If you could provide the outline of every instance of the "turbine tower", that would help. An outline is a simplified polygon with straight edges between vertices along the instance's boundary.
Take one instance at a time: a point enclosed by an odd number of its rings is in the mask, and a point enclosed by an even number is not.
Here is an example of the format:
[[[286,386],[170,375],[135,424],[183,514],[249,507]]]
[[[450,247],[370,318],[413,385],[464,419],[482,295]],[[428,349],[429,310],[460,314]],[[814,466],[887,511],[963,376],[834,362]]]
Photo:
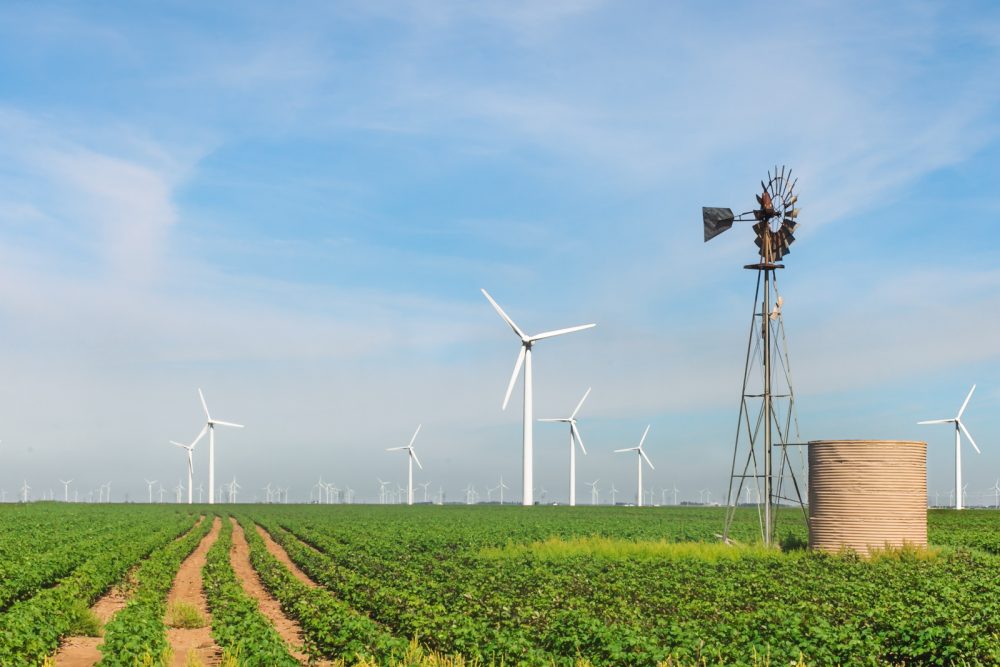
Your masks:
[[[209,490],[208,504],[214,504],[216,488],[214,482],[215,471],[214,468],[214,429],[216,425],[227,426],[237,428],[244,428],[243,425],[212,419],[205,399],[202,391],[199,387],[198,392],[206,417],[206,423],[202,431],[196,439],[196,443],[204,434],[207,430],[209,437],[209,478],[208,482]]]
[[[792,178],[792,170],[782,166],[771,171],[756,197],[759,208],[736,215],[728,208],[703,207],[704,238],[706,242],[731,228],[735,222],[750,221],[760,260],[743,268],[757,272],[756,290],[744,370],[742,391],[727,499],[727,508],[723,538],[727,542],[744,484],[754,484],[759,499],[760,532],[765,545],[773,544],[776,528],[776,508],[782,500],[797,503],[807,520],[807,513],[789,455],[790,435],[793,428],[798,439],[798,427],[782,311],[783,300],[777,289],[777,270],[785,268],[780,262],[790,252],[800,210],[795,207],[798,198],[794,191],[798,180]],[[804,457],[799,446],[799,468],[804,470]],[[789,492],[782,484],[787,480],[793,488]]]
[[[73,481],[72,479],[67,481],[59,479],[59,480],[64,486],[64,502],[68,502],[68,488],[69,484]]]
[[[523,364],[524,368],[523,446],[523,471],[522,480],[523,494],[522,505],[533,506],[533,445],[532,436],[533,416],[532,412],[533,400],[532,360],[531,356],[533,344],[544,339],[587,329],[594,327],[594,323],[545,332],[531,336],[524,333],[493,299],[486,290],[481,291],[504,321],[510,326],[521,341],[521,347],[507,389],[502,407],[505,411],[517,379]]]
[[[944,419],[924,421],[918,422],[918,424],[940,424],[953,423],[955,426],[955,471],[956,489],[964,490],[962,483],[961,454],[961,437],[963,433],[977,453],[981,453],[971,435],[962,422],[961,418],[976,388],[974,384],[961,407],[956,417],[949,419]],[[963,493],[955,493],[955,509],[959,510],[963,509]]]
[[[637,506],[641,507],[643,503],[642,486],[642,470],[643,460],[647,463],[651,469],[655,469],[648,457],[643,449],[643,444],[647,436],[651,426],[648,424],[637,447],[614,450],[616,454],[633,451],[637,452],[638,456],[637,481]]]
[[[413,505],[413,466],[414,460],[422,471],[422,467],[415,452],[413,445],[422,425],[419,424],[408,445],[404,447],[399,447],[387,448],[387,451],[400,451],[405,450],[408,454],[408,475],[407,496],[407,505]]]
[[[540,419],[539,422],[557,422],[569,424],[569,452],[570,456],[569,471],[569,506],[576,506],[576,475],[575,471],[576,457],[576,445],[578,444],[583,454],[587,454],[577,427],[576,416],[592,389],[589,387],[569,418],[560,418]]]

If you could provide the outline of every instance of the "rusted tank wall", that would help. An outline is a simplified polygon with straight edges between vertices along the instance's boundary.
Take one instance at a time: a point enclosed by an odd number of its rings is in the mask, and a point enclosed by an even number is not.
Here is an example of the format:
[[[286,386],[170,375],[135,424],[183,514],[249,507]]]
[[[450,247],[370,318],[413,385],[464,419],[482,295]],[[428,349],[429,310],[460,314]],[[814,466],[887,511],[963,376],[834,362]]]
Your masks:
[[[871,548],[908,545],[927,546],[926,443],[911,441],[830,440],[809,442],[809,543],[811,548],[836,552],[845,547],[866,555]]]

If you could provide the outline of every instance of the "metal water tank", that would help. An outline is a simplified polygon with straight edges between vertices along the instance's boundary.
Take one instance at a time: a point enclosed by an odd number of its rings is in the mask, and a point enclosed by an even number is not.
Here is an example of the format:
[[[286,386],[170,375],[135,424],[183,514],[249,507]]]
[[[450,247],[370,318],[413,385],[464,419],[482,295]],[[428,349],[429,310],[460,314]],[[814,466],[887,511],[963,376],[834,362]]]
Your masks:
[[[905,544],[926,547],[927,537],[926,443],[912,441],[867,440],[823,440],[809,442],[809,548],[838,552],[845,547],[866,556],[872,548],[897,547]]]

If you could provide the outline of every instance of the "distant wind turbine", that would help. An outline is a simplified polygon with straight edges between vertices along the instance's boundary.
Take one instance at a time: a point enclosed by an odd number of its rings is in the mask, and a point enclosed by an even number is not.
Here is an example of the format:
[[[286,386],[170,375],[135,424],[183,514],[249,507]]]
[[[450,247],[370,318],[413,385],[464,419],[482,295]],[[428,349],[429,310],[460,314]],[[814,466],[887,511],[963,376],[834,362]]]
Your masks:
[[[637,485],[637,505],[641,507],[643,502],[642,489],[642,465],[644,460],[648,464],[651,469],[655,469],[648,457],[643,449],[643,444],[651,427],[648,424],[639,443],[636,447],[615,450],[615,453],[621,453],[635,451],[638,455],[638,466],[637,470],[638,474]]]
[[[955,509],[959,510],[963,509],[963,493],[961,461],[961,435],[964,433],[969,442],[977,453],[981,453],[978,447],[975,443],[971,435],[962,422],[961,418],[976,388],[975,383],[961,407],[956,417],[949,419],[930,420],[918,422],[918,424],[938,424],[953,423],[955,426],[955,475],[956,483],[955,487],[959,492],[955,494]]]
[[[72,479],[67,481],[59,479],[59,480],[64,486],[64,502],[68,502],[68,486],[72,483]]]
[[[21,488],[22,494],[22,502],[27,504],[28,500],[28,493],[31,488],[25,479]]]
[[[586,483],[587,485],[591,486],[591,504],[596,506],[599,502],[599,491],[597,485],[600,479],[597,479],[592,482]]]
[[[243,425],[212,419],[205,399],[202,391],[199,387],[198,392],[206,417],[206,424],[202,431],[192,445],[198,441],[204,434],[207,431],[209,435],[209,493],[208,504],[214,504],[216,488],[214,482],[215,473],[214,466],[214,429],[216,425],[227,426],[237,428],[244,428]]]
[[[152,489],[153,485],[157,483],[157,480],[144,480],[148,487],[148,500],[149,504],[152,504]]]
[[[619,492],[615,486],[613,482],[612,482],[610,490],[611,500],[611,504],[614,505],[616,504],[616,494]]]
[[[414,461],[422,471],[422,466],[416,454],[413,446],[416,438],[420,431],[422,424],[418,426],[407,446],[387,448],[387,451],[407,451],[408,455],[408,485],[406,489],[407,493],[407,505],[413,505],[413,465]]]
[[[569,423],[569,506],[576,506],[576,474],[575,470],[576,458],[576,445],[578,444],[583,454],[586,455],[586,451],[581,438],[577,425],[576,417],[583,404],[591,391],[589,387],[572,413],[569,418],[558,418],[540,419],[541,422],[548,422]]]
[[[501,317],[521,340],[521,346],[505,396],[502,407],[505,411],[523,364],[524,368],[523,446],[523,477],[522,481],[523,493],[522,504],[526,506],[533,505],[533,415],[532,346],[540,340],[595,327],[594,323],[545,332],[531,336],[524,333],[483,288],[481,291]]]
[[[187,468],[188,480],[187,484],[188,496],[188,504],[193,504],[193,450],[196,445],[205,434],[204,427],[201,432],[191,444],[187,445],[171,440],[170,443],[185,450],[187,455]]]

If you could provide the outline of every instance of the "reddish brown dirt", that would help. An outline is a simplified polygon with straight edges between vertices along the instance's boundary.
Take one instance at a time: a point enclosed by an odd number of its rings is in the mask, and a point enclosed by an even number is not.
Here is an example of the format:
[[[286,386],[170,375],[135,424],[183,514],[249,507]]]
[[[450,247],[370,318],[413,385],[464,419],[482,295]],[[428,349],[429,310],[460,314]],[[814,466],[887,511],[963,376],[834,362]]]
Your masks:
[[[211,635],[211,619],[202,585],[202,569],[206,561],[206,554],[214,543],[221,528],[221,520],[216,516],[211,530],[201,542],[195,551],[182,563],[167,599],[167,609],[177,602],[192,604],[206,620],[206,625],[200,629],[168,628],[167,635],[168,641],[173,652],[172,665],[176,667],[185,667],[191,654],[205,667],[221,664],[222,653]]]
[[[93,667],[103,656],[97,647],[103,640],[99,637],[72,636],[63,638],[59,650],[53,658],[56,667]],[[133,569],[122,583],[115,585],[90,608],[92,613],[98,618],[102,626],[109,622],[116,613],[126,605],[131,594],[132,576]],[[203,517],[196,522],[195,526],[199,525]],[[183,539],[183,535],[176,539]]]
[[[302,649],[303,642],[302,631],[298,623],[284,614],[278,601],[266,590],[252,566],[249,556],[249,548],[242,528],[235,519],[231,519],[233,526],[233,550],[231,554],[231,560],[234,571],[248,594],[257,600],[261,611],[271,622],[279,634],[289,646],[289,651],[299,662],[308,663],[310,659]],[[313,662],[312,664],[329,664]]]
[[[285,551],[263,528],[258,525],[256,530],[264,540],[268,550],[276,559],[288,568],[297,579],[308,586],[314,588],[318,585],[313,581],[293,563]]]
[[[102,642],[102,638],[98,637],[74,636],[63,638],[59,651],[54,657],[54,663],[59,667],[93,667],[103,656],[97,647]],[[101,622],[102,626],[108,622],[117,611],[124,607],[128,600],[128,594],[126,590],[116,585],[92,606],[91,610]]]

